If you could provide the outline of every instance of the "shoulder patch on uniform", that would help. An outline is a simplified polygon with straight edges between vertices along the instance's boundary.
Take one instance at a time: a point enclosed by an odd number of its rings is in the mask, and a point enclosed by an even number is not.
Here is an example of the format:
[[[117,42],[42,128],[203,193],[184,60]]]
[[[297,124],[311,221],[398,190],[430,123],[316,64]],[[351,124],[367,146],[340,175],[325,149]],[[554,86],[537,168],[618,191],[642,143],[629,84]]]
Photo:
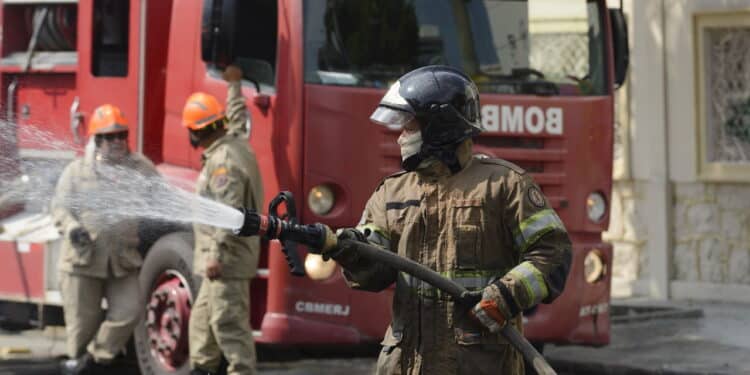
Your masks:
[[[400,171],[393,173],[383,178],[379,183],[376,188],[376,189],[383,185],[387,179],[394,178],[405,174],[409,172],[401,169]]]
[[[491,164],[500,165],[512,170],[520,174],[524,174],[527,172],[523,168],[511,162],[502,159],[496,158],[482,158],[478,160],[482,163],[487,164]]]
[[[222,166],[213,171],[211,175],[210,182],[211,186],[216,189],[219,189],[223,187],[228,183],[229,179],[227,175],[227,169]]]
[[[385,179],[397,177],[405,174],[409,172],[405,170],[401,170],[385,177]]]
[[[532,186],[527,189],[527,195],[526,193],[528,199],[531,204],[538,208],[543,208],[547,205],[544,197],[541,191],[535,186]]]
[[[212,172],[212,177],[219,175],[225,175],[227,174],[227,170],[224,166],[218,168]]]

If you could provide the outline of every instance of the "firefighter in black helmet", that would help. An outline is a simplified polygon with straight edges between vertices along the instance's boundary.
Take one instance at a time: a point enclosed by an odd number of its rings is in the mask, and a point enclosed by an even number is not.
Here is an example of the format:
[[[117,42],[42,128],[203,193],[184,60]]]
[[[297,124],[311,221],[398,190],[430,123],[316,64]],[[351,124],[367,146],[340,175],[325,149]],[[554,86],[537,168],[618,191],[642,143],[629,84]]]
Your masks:
[[[461,169],[456,152],[463,141],[479,134],[481,130],[479,119],[479,97],[477,88],[471,80],[458,70],[445,66],[427,66],[408,73],[399,79],[388,91],[371,117],[372,122],[390,127],[401,127],[414,119],[420,126],[421,146],[417,153],[407,155],[402,164],[403,168],[408,171],[413,171],[424,161],[433,157],[443,162],[454,173]]]
[[[472,156],[472,138],[480,133],[478,90],[470,79],[452,67],[428,66],[406,74],[390,88],[371,117],[374,123],[403,131],[398,141],[401,148],[403,171],[385,178],[368,201],[358,227],[340,231],[340,238],[368,241],[421,263],[475,292],[482,300],[476,306],[460,307],[429,285],[382,264],[370,262],[343,247],[323,256],[333,258],[343,266],[345,278],[352,288],[378,292],[395,282],[392,323],[385,336],[377,370],[377,374],[523,374],[522,356],[511,347],[498,332],[505,323],[522,330],[521,312],[541,302],[549,303],[562,292],[570,265],[571,244],[564,226],[537,186],[523,169],[502,159],[477,159]]]

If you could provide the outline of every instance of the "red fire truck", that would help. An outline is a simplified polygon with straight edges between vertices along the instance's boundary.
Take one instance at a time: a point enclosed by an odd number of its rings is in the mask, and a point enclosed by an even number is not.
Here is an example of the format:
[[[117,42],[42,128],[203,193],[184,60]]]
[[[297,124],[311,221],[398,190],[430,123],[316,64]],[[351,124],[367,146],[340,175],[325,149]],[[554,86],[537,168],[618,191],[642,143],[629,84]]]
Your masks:
[[[180,120],[184,99],[197,90],[225,98],[227,85],[220,77],[220,66],[232,62],[244,70],[243,88],[252,121],[246,124],[263,173],[267,203],[279,190],[291,190],[299,200],[301,222],[322,222],[333,227],[354,226],[368,197],[383,177],[399,169],[398,131],[372,125],[367,119],[386,89],[402,74],[421,65],[446,64],[461,68],[474,78],[481,90],[483,134],[476,139],[476,157],[498,157],[517,163],[533,175],[564,222],[574,242],[573,262],[565,293],[554,303],[526,312],[525,334],[531,341],[599,345],[608,343],[611,246],[602,242],[601,232],[607,228],[611,180],[615,88],[623,82],[627,65],[627,32],[620,9],[607,9],[605,0],[364,0],[356,1],[330,0],[5,0],[1,2],[0,78],[5,115],[0,187],[26,184],[35,198],[54,187],[55,174],[39,176],[40,171],[56,171],[78,153],[90,112],[103,102],[119,105],[132,121],[130,147],[147,155],[174,185],[190,190],[200,167],[199,152],[191,148]],[[251,283],[252,324],[258,343],[291,345],[377,342],[389,321],[390,292],[372,294],[348,290],[334,265],[303,253],[308,278],[291,277],[278,242],[264,245],[259,274]],[[186,371],[187,321],[198,281],[191,273],[192,242],[188,228],[160,226],[144,245],[145,263],[140,275],[145,294],[145,318],[135,331],[135,346],[143,373]],[[58,236],[38,199],[26,200],[23,211],[5,209],[0,245],[0,323],[27,322],[50,324],[60,320],[56,270]]]

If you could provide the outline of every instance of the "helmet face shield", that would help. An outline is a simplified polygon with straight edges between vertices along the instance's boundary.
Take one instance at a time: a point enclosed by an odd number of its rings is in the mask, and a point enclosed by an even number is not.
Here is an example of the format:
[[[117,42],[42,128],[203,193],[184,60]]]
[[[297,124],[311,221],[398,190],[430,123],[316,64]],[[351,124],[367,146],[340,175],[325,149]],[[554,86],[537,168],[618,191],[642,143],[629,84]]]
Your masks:
[[[414,114],[404,111],[382,106],[378,106],[370,117],[371,121],[379,125],[385,126],[390,129],[395,130],[401,129],[406,124],[415,118]]]
[[[395,130],[399,130],[406,124],[415,118],[413,109],[406,99],[400,94],[401,83],[397,80],[389,89],[383,97],[375,111],[370,115],[370,120],[379,125],[385,126],[390,129]]]
[[[479,134],[482,129],[480,118],[479,93],[474,83],[465,73],[452,67],[433,65],[419,68],[405,74],[390,88],[381,101],[379,107],[371,117],[372,121],[391,128],[410,127],[406,124],[413,119],[418,123],[423,144],[418,155],[424,159],[435,158],[450,168],[452,173],[458,172],[462,167],[457,154],[458,147],[466,140]],[[408,166],[401,163],[407,171]]]

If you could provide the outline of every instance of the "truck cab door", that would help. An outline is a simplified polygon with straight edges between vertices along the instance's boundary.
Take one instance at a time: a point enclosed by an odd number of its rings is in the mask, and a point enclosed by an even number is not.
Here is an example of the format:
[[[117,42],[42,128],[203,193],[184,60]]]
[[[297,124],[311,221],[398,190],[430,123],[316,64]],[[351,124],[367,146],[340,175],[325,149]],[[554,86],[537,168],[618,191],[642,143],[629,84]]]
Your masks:
[[[72,129],[78,128],[78,138],[85,139],[87,135],[87,126],[93,112],[99,105],[110,104],[120,107],[128,120],[130,129],[129,142],[131,150],[141,150],[142,104],[140,99],[143,95],[141,80],[143,69],[141,62],[141,16],[142,0],[79,0],[79,28],[78,32],[79,64],[77,75],[77,84],[80,94],[77,108],[71,108],[78,111],[78,124],[73,124]]]
[[[227,83],[222,80],[222,72],[227,65],[231,64],[239,67],[243,72],[242,87],[243,95],[247,98],[248,120],[246,127],[247,135],[262,166],[273,154],[271,143],[273,127],[275,120],[279,62],[278,53],[279,36],[278,31],[279,5],[278,0],[259,0],[255,1],[231,0],[203,0],[203,8],[201,14],[201,59],[194,70],[193,91],[204,91],[224,101],[227,94]],[[203,150],[190,150],[190,164],[193,168],[201,169],[200,156]],[[210,30],[220,30],[216,35]]]

